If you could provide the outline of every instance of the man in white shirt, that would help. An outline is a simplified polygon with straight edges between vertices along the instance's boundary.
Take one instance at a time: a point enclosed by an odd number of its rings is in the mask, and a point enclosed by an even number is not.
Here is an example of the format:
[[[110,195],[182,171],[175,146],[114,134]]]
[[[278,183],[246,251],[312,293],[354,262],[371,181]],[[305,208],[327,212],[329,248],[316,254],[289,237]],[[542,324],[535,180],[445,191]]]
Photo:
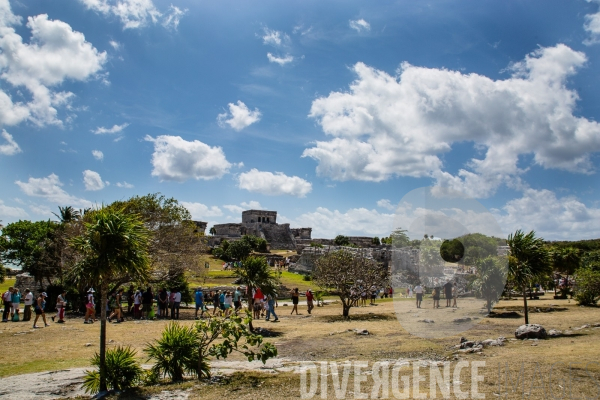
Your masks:
[[[23,321],[30,321],[31,317],[31,308],[33,304],[34,297],[32,292],[28,288],[25,290],[24,305],[25,307]]]
[[[134,318],[138,319],[141,317],[140,308],[140,307],[142,303],[142,289],[138,288],[134,295]]]
[[[416,284],[418,285],[414,288],[414,291],[416,295],[416,302],[417,308],[421,308],[421,304],[423,296],[423,288],[420,284]]]
[[[181,300],[181,294],[179,290],[177,290],[174,295],[173,307],[171,313],[171,319],[179,319],[179,312]]]

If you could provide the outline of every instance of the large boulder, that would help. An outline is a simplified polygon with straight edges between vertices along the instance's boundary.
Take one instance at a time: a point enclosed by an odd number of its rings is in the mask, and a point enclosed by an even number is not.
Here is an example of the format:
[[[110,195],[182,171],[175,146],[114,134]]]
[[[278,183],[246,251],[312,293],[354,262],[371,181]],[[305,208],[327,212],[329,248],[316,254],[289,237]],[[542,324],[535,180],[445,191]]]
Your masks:
[[[544,327],[538,324],[526,324],[519,326],[515,332],[515,337],[518,339],[544,339],[547,337],[547,333]]]

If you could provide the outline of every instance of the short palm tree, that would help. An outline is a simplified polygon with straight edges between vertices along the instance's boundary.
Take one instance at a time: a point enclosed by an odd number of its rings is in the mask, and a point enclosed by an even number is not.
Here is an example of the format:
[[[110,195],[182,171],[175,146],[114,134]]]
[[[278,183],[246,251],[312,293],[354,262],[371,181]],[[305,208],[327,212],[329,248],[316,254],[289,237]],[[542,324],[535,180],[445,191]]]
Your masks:
[[[531,231],[527,234],[518,229],[514,234],[510,234],[507,240],[510,252],[508,276],[516,286],[522,289],[524,304],[525,324],[529,323],[528,315],[527,296],[527,289],[532,280],[539,277],[548,272],[550,268],[548,253],[544,245],[544,240],[535,236],[535,231]]]
[[[72,271],[72,276],[77,280],[99,285],[101,296],[101,324],[99,361],[100,371],[100,391],[106,391],[106,305],[108,290],[110,284],[123,279],[139,281],[145,281],[148,277],[148,264],[147,250],[149,243],[150,233],[137,216],[114,210],[105,207],[98,210],[94,210],[86,215],[85,231],[82,235],[72,239],[71,244],[80,254],[81,258]]]

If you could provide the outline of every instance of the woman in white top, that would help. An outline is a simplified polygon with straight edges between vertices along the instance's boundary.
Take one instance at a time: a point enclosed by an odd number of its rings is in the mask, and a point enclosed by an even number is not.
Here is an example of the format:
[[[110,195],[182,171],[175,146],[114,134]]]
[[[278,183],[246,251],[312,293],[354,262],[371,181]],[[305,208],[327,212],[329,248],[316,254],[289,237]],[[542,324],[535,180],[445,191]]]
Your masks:
[[[226,317],[230,315],[232,311],[233,303],[233,299],[232,294],[231,292],[227,292],[224,301],[225,315]]]
[[[87,295],[86,312],[84,319],[84,324],[94,323],[95,319],[95,308],[94,297],[93,293],[95,292],[93,288],[89,288]]]

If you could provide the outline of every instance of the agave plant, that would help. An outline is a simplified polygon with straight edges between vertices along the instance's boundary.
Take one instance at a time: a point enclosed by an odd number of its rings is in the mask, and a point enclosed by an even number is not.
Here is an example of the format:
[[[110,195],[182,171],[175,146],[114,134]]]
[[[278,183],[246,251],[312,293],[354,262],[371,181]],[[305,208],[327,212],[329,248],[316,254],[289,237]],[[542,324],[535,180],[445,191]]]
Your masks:
[[[163,331],[160,339],[156,340],[154,344],[149,344],[144,351],[148,354],[149,358],[155,361],[152,371],[156,376],[166,377],[167,376],[174,382],[182,381],[185,374],[197,374],[198,362],[198,354],[199,346],[197,333],[193,326],[185,326],[172,322]]]
[[[119,347],[107,350],[106,355],[106,368],[107,374],[106,379],[108,388],[120,391],[137,385],[143,375],[143,371],[139,364],[135,358],[136,352],[129,347]],[[98,367],[98,370],[86,371],[86,375],[84,378],[83,388],[88,393],[98,393],[100,390],[100,357],[97,352],[92,359],[92,365]]]

